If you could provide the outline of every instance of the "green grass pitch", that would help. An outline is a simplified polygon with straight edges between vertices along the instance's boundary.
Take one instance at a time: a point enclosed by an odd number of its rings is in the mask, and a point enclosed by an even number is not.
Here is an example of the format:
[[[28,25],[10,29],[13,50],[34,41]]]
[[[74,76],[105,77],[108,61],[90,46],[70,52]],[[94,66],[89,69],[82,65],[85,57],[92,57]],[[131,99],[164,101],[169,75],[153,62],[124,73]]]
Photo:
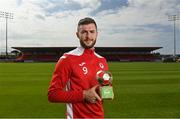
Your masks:
[[[113,84],[115,96],[114,100],[110,100],[104,101],[105,117],[120,117],[124,118],[139,117],[146,117],[151,118],[156,117],[161,118],[165,117],[170,118],[176,118],[180,117],[180,63],[152,63],[148,62],[134,63],[112,63],[112,62],[108,64],[110,70],[113,74]],[[47,99],[47,92],[52,73],[54,69],[55,63],[0,63],[0,116],[5,118],[14,117],[32,118],[34,117],[38,118],[42,117],[51,118],[65,117],[65,104],[59,103],[49,103]]]

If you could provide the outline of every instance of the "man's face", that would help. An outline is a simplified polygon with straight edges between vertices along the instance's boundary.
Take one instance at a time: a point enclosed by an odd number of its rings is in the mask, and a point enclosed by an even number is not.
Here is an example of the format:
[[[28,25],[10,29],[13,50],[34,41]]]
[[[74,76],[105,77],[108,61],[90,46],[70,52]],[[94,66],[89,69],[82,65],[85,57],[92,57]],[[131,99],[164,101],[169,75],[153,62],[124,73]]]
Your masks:
[[[79,38],[81,46],[87,49],[94,47],[94,45],[95,45],[98,33],[96,28],[95,25],[96,24],[91,23],[90,24],[80,25],[76,34],[77,34],[78,39]]]

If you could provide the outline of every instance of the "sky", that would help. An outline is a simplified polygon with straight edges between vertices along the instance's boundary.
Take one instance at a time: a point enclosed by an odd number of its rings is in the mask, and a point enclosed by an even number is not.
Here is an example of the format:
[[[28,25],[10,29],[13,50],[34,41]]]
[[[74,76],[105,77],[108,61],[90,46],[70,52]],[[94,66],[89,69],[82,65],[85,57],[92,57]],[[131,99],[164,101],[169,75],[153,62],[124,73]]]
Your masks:
[[[0,0],[0,11],[3,12],[13,13],[13,19],[8,19],[8,50],[11,51],[11,47],[59,47],[72,46],[74,47],[79,46],[79,41],[76,36],[76,32],[77,24],[79,20],[85,17],[90,17],[94,18],[97,23],[99,33],[96,45],[98,47],[163,47],[162,49],[154,51],[163,54],[173,54],[174,46],[174,36],[173,31],[174,23],[173,21],[169,21],[168,16],[175,15],[180,15],[180,0]],[[4,17],[0,17],[0,52],[5,52],[6,26],[6,21]],[[180,31],[180,20],[176,20],[176,53],[180,53]]]

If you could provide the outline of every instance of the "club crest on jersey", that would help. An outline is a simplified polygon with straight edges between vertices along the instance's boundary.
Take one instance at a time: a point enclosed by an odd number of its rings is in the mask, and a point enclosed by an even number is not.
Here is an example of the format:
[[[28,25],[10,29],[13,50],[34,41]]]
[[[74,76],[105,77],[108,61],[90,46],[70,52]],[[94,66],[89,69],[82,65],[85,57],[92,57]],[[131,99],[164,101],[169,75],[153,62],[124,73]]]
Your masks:
[[[102,68],[103,70],[104,66],[102,63],[101,63],[99,63],[100,68]]]

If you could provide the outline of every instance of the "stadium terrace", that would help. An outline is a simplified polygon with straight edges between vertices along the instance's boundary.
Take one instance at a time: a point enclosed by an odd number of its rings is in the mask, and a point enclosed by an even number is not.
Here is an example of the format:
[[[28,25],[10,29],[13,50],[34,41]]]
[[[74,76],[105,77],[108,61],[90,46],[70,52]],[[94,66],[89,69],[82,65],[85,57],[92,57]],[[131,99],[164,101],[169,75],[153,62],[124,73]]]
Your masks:
[[[109,61],[155,61],[159,59],[155,52],[154,54],[153,51],[163,48],[161,47],[96,47],[95,50],[98,53],[103,56]],[[18,56],[15,61],[20,62],[56,62],[64,53],[69,51],[75,48],[76,47],[11,47],[14,49],[19,52],[20,52]]]

